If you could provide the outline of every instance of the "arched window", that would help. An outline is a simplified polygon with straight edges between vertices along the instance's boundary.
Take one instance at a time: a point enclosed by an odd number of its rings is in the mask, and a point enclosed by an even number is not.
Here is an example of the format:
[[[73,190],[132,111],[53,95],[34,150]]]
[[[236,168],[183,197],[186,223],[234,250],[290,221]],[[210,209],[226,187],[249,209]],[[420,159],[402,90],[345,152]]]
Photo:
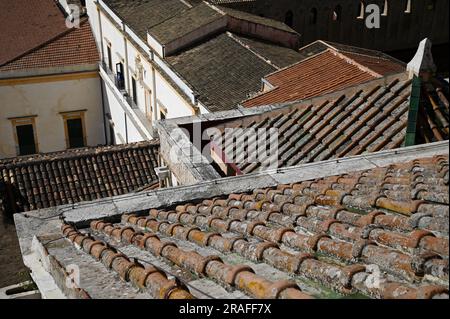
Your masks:
[[[403,12],[407,13],[411,13],[411,0],[406,0],[405,3],[405,11]]]
[[[289,26],[290,27],[294,26],[293,25],[293,20],[294,16],[292,11],[290,10],[286,13],[285,18],[285,24]]]
[[[316,8],[312,8],[310,11],[309,19],[309,23],[310,25],[314,25],[318,22],[317,21],[318,12]]]
[[[363,19],[364,18],[365,10],[365,5],[364,1],[360,1],[358,8],[357,14],[357,18],[359,19]]]
[[[383,16],[387,16],[388,14],[389,5],[388,0],[385,0],[382,8],[382,14]]]
[[[337,5],[333,11],[332,20],[335,21],[340,21],[341,19],[342,7],[339,5]]]

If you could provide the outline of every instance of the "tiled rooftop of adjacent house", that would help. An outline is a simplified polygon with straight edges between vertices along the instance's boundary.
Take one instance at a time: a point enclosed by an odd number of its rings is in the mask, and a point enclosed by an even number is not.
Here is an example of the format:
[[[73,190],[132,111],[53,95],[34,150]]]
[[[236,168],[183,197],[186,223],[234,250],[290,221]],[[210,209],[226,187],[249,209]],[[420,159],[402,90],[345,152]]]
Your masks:
[[[183,11],[176,15],[151,28],[148,32],[157,39],[160,43],[165,44],[181,37],[194,31],[202,26],[210,24],[224,17],[223,14],[213,8],[205,3],[202,3],[189,10]]]
[[[121,220],[113,219],[91,221],[90,227],[81,229],[64,223],[60,231],[66,238],[46,245],[46,251],[60,267],[74,260],[81,261],[87,277],[95,271],[100,278],[113,280],[104,286],[96,279],[82,278],[77,297],[105,298],[107,294],[127,293],[121,297],[136,298],[144,297],[174,299],[199,298],[280,298],[289,299],[363,297],[392,299],[403,298],[448,298],[448,225],[449,213],[448,180],[448,154],[400,163],[290,184],[204,199],[122,215]],[[115,290],[108,289],[112,285],[118,286]],[[139,296],[133,288],[139,288]],[[174,274],[179,280],[171,279]]]
[[[229,110],[237,107],[238,103],[247,97],[248,92],[255,92],[260,89],[261,78],[278,69],[276,67],[247,48],[244,43],[232,33],[227,32],[216,36],[203,43],[167,58],[167,60],[177,72],[181,74],[194,88],[199,94],[199,99],[211,111]],[[272,55],[284,56],[286,54],[296,54],[292,49],[274,45],[262,48],[256,47],[257,52],[265,55],[266,50]],[[284,61],[280,59],[280,67],[284,66],[292,60],[284,59]]]
[[[3,30],[0,34],[0,45],[2,49],[0,52],[0,66],[13,60],[46,43],[50,40],[68,30],[65,24],[65,17],[54,1],[28,0],[17,0],[13,1],[7,0],[0,0],[0,30]]]
[[[2,31],[0,35],[0,44],[2,48],[0,55],[0,72],[80,65],[96,65],[99,60],[99,55],[89,22],[85,19],[81,21],[80,28],[67,29],[65,16],[54,0],[39,1],[35,0],[30,1],[18,0],[16,1],[0,1],[0,27]]]
[[[296,103],[292,103],[269,112],[262,110],[253,115],[243,116],[223,122],[213,127],[222,131],[222,136],[216,136],[213,140],[216,154],[225,153],[226,163],[236,164],[235,174],[250,173],[264,168],[262,162],[247,161],[249,154],[245,154],[241,159],[236,153],[236,142],[225,140],[227,128],[252,129],[278,129],[278,167],[287,167],[311,162],[398,148],[409,143],[418,144],[449,139],[449,128],[448,83],[435,79],[415,85],[405,72],[401,74],[374,80],[368,83]],[[414,116],[413,102],[419,104],[417,120]],[[413,138],[407,143],[407,135],[409,140],[412,133]],[[234,163],[236,159],[240,159],[238,163]]]
[[[244,11],[237,10],[225,7],[218,7],[228,15],[235,18],[250,21],[261,25],[270,27],[276,29],[283,30],[290,33],[297,33],[293,29],[284,23],[273,19],[271,19],[253,14],[248,13]]]
[[[192,1],[188,2],[177,0],[163,1],[159,0],[141,1],[135,1],[131,4],[122,0],[108,0],[104,2],[135,31],[143,40],[147,42],[147,32],[159,42],[165,46],[165,59],[172,67],[197,93],[199,101],[211,112],[233,109],[237,108],[239,102],[247,98],[250,93],[259,92],[261,85],[261,79],[266,75],[300,60],[302,56],[286,43],[282,44],[277,43],[278,39],[274,36],[270,41],[261,37],[255,30],[259,29],[258,24],[289,34],[295,39],[299,36],[295,31],[282,23],[268,19],[219,7],[215,7],[202,1]],[[236,21],[230,24],[229,18],[245,22],[255,26],[240,27]],[[173,43],[179,40],[181,44],[177,44],[175,49],[167,49],[168,43]],[[204,34],[194,41],[189,38],[197,33]],[[291,43],[293,48],[297,44]],[[182,42],[181,37],[186,37]]]
[[[280,69],[286,66],[288,66],[297,62],[301,59],[301,55],[295,50],[291,50],[269,42],[261,40],[251,38],[251,37],[234,34],[234,38],[241,42],[245,46],[247,46],[250,50],[263,58],[268,61],[277,68]]]
[[[269,83],[269,87],[259,94],[243,102],[242,106],[249,107],[294,101],[316,96],[339,90],[377,78],[392,74],[404,72],[406,68],[404,64],[376,51],[363,50],[346,46],[335,48],[322,41],[318,41],[299,51],[302,56],[309,56],[299,62],[264,77],[265,81]],[[310,56],[306,52],[314,52]],[[311,49],[316,47],[320,49]]]
[[[235,108],[238,102],[247,96],[248,91],[255,91],[259,90],[261,77],[276,70],[274,67],[258,57],[244,47],[234,39],[231,33],[223,33],[193,48],[167,58],[168,62],[200,93],[199,99],[212,111],[222,110]],[[239,59],[234,58],[239,55]]]
[[[177,0],[136,0],[132,1],[116,0],[105,0],[105,3],[120,17],[126,21],[129,25],[138,35],[144,39],[146,39],[147,34],[147,30],[163,22],[188,9],[200,1],[195,0],[189,0],[185,1]]]
[[[150,188],[159,186],[157,177],[154,168],[158,167],[159,142],[142,142],[134,144],[69,150],[61,152],[0,160],[0,183],[4,185],[3,202],[6,212],[17,212],[28,211],[98,199],[125,194],[138,191],[142,188]]]
[[[10,62],[0,67],[0,71],[7,71],[56,67],[80,65],[96,65],[100,59],[90,24],[86,18],[80,24],[80,28],[67,29],[57,37],[51,41],[39,47],[25,55]]]

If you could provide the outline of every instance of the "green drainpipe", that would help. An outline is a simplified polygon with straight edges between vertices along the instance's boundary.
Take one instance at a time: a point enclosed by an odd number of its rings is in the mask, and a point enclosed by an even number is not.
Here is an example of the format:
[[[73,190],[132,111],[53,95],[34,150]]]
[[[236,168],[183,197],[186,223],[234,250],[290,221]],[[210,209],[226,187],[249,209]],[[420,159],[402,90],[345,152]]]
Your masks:
[[[405,140],[405,146],[412,146],[416,144],[416,139],[417,121],[420,102],[421,84],[421,79],[414,75],[412,83],[412,89],[411,93],[409,110],[407,128]]]

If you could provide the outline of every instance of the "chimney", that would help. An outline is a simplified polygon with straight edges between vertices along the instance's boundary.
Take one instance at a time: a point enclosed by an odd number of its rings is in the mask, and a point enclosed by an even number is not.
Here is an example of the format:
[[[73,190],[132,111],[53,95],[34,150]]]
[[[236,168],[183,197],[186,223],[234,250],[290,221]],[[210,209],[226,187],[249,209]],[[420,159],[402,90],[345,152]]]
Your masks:
[[[436,71],[436,66],[434,63],[431,50],[432,45],[431,41],[427,38],[426,38],[420,42],[418,49],[413,59],[409,62],[407,66],[407,70],[409,73],[409,77],[412,78],[415,76],[422,78],[422,80],[427,81]]]
[[[161,188],[171,187],[170,175],[170,171],[167,166],[163,166],[161,167],[157,167],[156,166],[155,171],[159,179],[160,187]]]

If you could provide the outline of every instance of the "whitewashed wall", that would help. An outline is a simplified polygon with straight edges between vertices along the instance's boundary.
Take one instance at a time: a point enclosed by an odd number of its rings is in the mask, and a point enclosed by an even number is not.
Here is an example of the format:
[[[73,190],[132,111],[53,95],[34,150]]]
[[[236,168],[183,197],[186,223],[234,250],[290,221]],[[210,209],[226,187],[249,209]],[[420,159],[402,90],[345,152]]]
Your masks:
[[[103,61],[107,63],[107,41],[111,42],[111,47],[113,67],[115,69],[116,63],[122,62],[127,70],[125,76],[129,77],[125,81],[127,92],[131,95],[131,81],[132,75],[136,73],[136,67],[135,63],[137,56],[140,56],[144,71],[143,83],[137,82],[138,107],[141,112],[145,114],[145,89],[151,91],[151,103],[153,110],[151,117],[151,121],[160,120],[160,106],[163,106],[167,111],[166,118],[173,118],[194,115],[195,111],[187,100],[178,93],[176,89],[161,75],[157,69],[153,68],[152,63],[158,63],[163,68],[171,73],[164,76],[172,76],[175,83],[179,83],[185,92],[189,90],[186,84],[171,71],[169,66],[159,59],[156,62],[152,60],[149,46],[144,42],[136,37],[128,27],[125,27],[126,31],[142,45],[141,50],[145,50],[148,54],[144,55],[123,35],[123,24],[121,20],[110,11],[109,14],[113,16],[114,22],[113,24],[106,15],[98,11],[94,1],[96,0],[87,0],[87,7],[88,13],[95,37],[99,48],[103,48]],[[122,106],[118,101],[114,101],[114,95],[106,85],[104,92],[107,103],[116,132],[116,143],[125,143],[128,135],[128,142],[145,139],[145,137],[132,121],[128,120],[125,125],[126,116]],[[200,106],[201,112],[207,113],[206,109]]]
[[[17,156],[13,125],[9,118],[29,116],[37,116],[35,120],[39,151],[44,153],[65,150],[66,146],[63,116],[59,113],[86,109],[85,122],[88,146],[95,146],[105,143],[102,110],[102,102],[100,84],[100,78],[93,78],[15,85],[0,85],[0,158],[13,157]]]

